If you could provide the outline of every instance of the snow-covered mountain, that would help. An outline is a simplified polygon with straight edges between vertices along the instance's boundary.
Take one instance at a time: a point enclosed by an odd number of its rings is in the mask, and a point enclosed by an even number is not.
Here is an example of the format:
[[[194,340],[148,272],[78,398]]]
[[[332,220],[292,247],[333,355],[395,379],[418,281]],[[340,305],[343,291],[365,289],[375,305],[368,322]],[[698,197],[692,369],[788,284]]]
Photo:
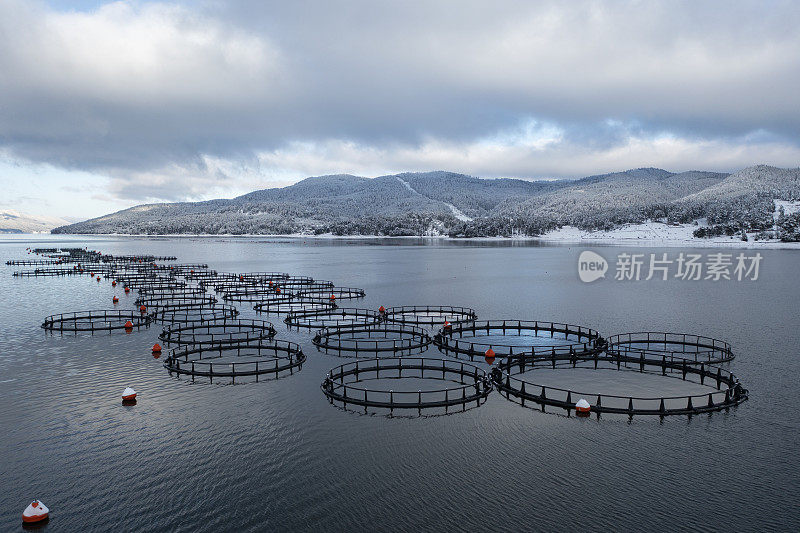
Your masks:
[[[66,220],[54,217],[37,216],[29,215],[13,210],[6,209],[0,211],[0,233],[46,233],[57,227],[69,224]]]
[[[684,223],[708,216],[713,223],[746,223],[754,229],[771,222],[775,199],[792,200],[800,198],[800,171],[758,165],[731,174],[697,171],[674,173],[651,167],[572,180],[483,179],[449,172],[404,173],[370,179],[351,175],[333,175],[308,178],[288,187],[259,190],[233,199],[143,205],[54,230],[59,233],[130,233],[153,234],[202,233],[219,234],[269,234],[410,235],[447,234],[456,236],[535,235],[566,225],[589,230],[611,228],[652,219]]]

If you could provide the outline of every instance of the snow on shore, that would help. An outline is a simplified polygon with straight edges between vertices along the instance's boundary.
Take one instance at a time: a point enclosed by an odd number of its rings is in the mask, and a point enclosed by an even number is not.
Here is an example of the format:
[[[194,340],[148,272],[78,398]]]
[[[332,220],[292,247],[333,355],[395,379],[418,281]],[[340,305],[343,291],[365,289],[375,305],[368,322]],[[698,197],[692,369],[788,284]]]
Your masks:
[[[665,246],[753,248],[800,248],[800,243],[787,243],[776,240],[768,240],[754,241],[754,234],[748,234],[748,241],[742,241],[739,235],[730,237],[724,236],[709,238],[698,238],[693,236],[693,232],[697,229],[698,225],[686,224],[675,225],[651,221],[646,223],[625,225],[608,231],[587,231],[569,226],[565,226],[559,229],[551,231],[538,237],[539,241],[557,243],[587,243],[642,246]]]

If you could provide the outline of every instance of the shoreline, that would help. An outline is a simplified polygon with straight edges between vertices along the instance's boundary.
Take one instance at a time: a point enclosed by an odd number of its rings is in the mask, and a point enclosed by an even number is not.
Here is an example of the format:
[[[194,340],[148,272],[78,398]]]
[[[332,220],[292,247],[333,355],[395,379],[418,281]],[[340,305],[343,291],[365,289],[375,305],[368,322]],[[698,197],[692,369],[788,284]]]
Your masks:
[[[660,247],[755,249],[800,249],[800,242],[783,242],[778,240],[742,241],[738,238],[717,237],[709,239],[693,238],[651,238],[615,236],[609,232],[597,232],[592,235],[582,235],[578,237],[545,234],[541,236],[485,237],[450,237],[445,235],[431,236],[336,235],[330,234],[311,235],[297,234],[130,234],[118,233],[96,234],[8,234],[14,240],[21,240],[28,236],[40,239],[51,236],[55,238],[66,237],[78,238],[83,237],[97,238],[110,237],[148,238],[161,239],[169,238],[184,239],[202,238],[251,239],[263,238],[270,239],[333,241],[416,240],[461,243],[479,242],[504,243],[526,243],[557,246],[607,246],[655,248]]]

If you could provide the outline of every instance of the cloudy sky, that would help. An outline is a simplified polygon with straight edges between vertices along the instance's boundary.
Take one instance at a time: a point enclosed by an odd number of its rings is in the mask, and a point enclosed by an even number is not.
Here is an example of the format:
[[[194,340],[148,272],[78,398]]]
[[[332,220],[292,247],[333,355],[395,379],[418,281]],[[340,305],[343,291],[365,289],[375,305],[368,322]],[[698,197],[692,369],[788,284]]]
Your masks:
[[[343,173],[372,176],[402,171],[449,170],[485,177],[569,178],[649,165],[676,171],[695,169],[730,171],[760,162],[789,168],[800,166],[800,2],[742,1],[699,2],[657,1],[363,1],[72,1],[0,0],[0,209],[11,208],[30,213],[85,218],[145,202],[230,197],[260,188],[283,186],[312,175]]]

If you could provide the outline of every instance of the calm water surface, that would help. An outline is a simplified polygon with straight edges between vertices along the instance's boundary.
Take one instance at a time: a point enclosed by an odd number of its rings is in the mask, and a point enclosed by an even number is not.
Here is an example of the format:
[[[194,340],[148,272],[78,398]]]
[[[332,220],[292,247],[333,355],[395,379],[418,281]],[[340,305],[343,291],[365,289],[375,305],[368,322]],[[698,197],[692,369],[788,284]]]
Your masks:
[[[760,280],[753,282],[579,282],[575,264],[582,248],[484,243],[418,243],[414,241],[313,241],[247,238],[80,238],[41,236],[0,238],[0,259],[23,258],[25,246],[88,246],[108,253],[176,255],[180,262],[204,262],[221,271],[284,271],[366,289],[367,297],[353,306],[453,305],[474,307],[482,319],[540,319],[587,325],[606,335],[631,331],[660,330],[704,334],[731,342],[738,357],[730,367],[750,390],[751,399],[736,409],[692,418],[578,419],[521,407],[493,392],[483,407],[447,416],[396,419],[349,412],[330,406],[318,387],[327,370],[348,360],[316,352],[308,331],[290,332],[273,316],[280,338],[300,342],[309,358],[300,373],[279,380],[241,385],[193,383],[173,378],[149,352],[160,331],[159,325],[130,335],[48,336],[39,327],[46,314],[111,307],[112,294],[121,294],[120,308],[132,308],[134,298],[86,278],[12,278],[11,272],[27,267],[0,266],[0,530],[21,530],[21,512],[33,497],[40,498],[52,509],[46,530],[185,531],[261,530],[344,531],[436,530],[497,531],[783,530],[800,531],[798,444],[800,440],[798,279],[800,252],[788,250],[764,251]],[[644,386],[675,387],[653,378],[640,383],[623,378],[617,385],[639,393]],[[564,377],[583,387],[604,385],[603,377],[582,374]],[[139,391],[138,405],[124,408],[118,398],[126,385]],[[610,258],[624,249],[594,248]],[[242,317],[255,317],[248,304],[241,304]]]

